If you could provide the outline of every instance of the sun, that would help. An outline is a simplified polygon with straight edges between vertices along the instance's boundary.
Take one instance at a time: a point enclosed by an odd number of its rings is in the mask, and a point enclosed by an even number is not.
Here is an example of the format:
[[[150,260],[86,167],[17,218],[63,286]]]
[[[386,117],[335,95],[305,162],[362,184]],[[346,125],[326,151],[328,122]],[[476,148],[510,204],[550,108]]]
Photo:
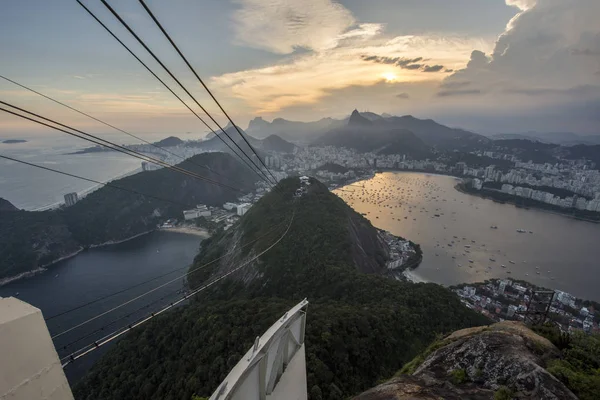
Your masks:
[[[391,72],[386,72],[388,73],[383,73],[382,76],[386,81],[387,82],[393,82],[397,80],[398,78],[398,77],[395,73]]]

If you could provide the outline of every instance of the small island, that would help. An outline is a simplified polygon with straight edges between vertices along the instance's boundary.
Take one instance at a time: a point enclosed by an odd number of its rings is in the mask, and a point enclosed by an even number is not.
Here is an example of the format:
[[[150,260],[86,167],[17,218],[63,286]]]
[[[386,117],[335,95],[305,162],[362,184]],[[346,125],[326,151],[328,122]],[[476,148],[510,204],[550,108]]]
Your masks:
[[[10,139],[2,141],[3,144],[13,144],[26,143],[27,141],[28,140],[18,139]]]

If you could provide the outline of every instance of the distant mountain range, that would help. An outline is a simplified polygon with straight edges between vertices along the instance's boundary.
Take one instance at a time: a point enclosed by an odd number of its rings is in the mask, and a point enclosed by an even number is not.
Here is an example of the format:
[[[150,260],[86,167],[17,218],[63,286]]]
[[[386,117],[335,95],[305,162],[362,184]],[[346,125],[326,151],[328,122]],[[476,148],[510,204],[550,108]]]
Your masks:
[[[362,114],[355,110],[349,119],[347,125],[332,130],[315,140],[312,144],[320,146],[328,145],[340,147],[345,147],[354,149],[360,152],[372,152],[384,154],[405,154],[414,159],[424,159],[432,156],[432,148],[426,144],[412,132],[406,129],[398,128],[391,124],[386,123],[384,119],[371,118]]]
[[[3,144],[11,144],[26,143],[27,141],[28,140],[16,139],[10,139],[2,141]]]
[[[296,146],[277,135],[273,134],[269,135],[263,139],[258,139],[248,134],[242,129],[238,127],[246,140],[242,139],[235,128],[230,124],[225,128],[226,136],[221,131],[218,138],[212,133],[207,136],[207,140],[196,142],[187,142],[186,146],[200,148],[209,151],[217,151],[232,152],[224,142],[225,141],[239,153],[239,150],[232,143],[231,138],[245,153],[249,155],[253,154],[246,141],[257,151],[291,153]]]
[[[329,144],[343,146],[343,132],[347,132],[353,137],[349,140],[353,142],[367,139],[358,139],[359,131],[363,129],[362,135],[366,135],[370,132],[377,131],[378,133],[376,140],[378,143],[387,136],[389,140],[400,134],[394,134],[390,137],[390,130],[404,131],[404,136],[409,135],[405,131],[410,131],[427,146],[443,149],[467,149],[489,143],[490,139],[482,135],[460,129],[452,128],[440,124],[430,119],[422,120],[409,115],[398,117],[387,114],[380,115],[369,112],[360,113],[356,109],[349,117],[341,120],[327,118],[313,122],[301,122],[276,119],[270,123],[259,117],[250,122],[247,131],[257,137],[264,137],[272,134],[276,134],[288,140],[316,144]],[[407,140],[414,142],[413,137]],[[374,139],[371,136],[368,140]]]
[[[570,132],[528,132],[524,133],[518,133],[496,134],[490,137],[495,140],[512,139],[524,139],[548,143],[559,144],[565,146],[569,146],[581,144],[590,145],[595,145],[600,144],[600,134],[596,135],[582,135]]]
[[[288,140],[303,142],[308,142],[315,137],[329,130],[345,124],[348,120],[337,120],[330,118],[325,118],[318,121],[310,122],[305,122],[291,121],[280,118],[276,118],[272,122],[268,122],[259,116],[249,122],[246,132],[258,138],[263,138],[274,134]]]

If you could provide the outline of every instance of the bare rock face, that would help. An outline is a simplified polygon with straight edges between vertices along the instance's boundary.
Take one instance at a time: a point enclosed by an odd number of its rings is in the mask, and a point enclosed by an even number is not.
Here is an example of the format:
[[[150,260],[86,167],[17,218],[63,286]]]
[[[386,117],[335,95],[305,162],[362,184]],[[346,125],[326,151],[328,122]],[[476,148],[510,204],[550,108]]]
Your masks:
[[[463,388],[455,386],[448,382],[437,385],[415,376],[411,375],[402,375],[376,387],[367,391],[355,398],[355,400],[460,400],[468,399],[475,400],[488,400],[493,399],[493,391],[470,387]]]
[[[448,399],[494,399],[495,392],[504,391],[506,398],[523,399],[544,399],[549,400],[578,399],[575,395],[544,368],[547,361],[559,356],[558,350],[546,339],[536,334],[520,323],[510,322],[502,322],[487,327],[471,328],[455,332],[444,339],[442,346],[430,354],[415,371],[413,375],[402,375],[364,393],[354,399],[361,400]]]

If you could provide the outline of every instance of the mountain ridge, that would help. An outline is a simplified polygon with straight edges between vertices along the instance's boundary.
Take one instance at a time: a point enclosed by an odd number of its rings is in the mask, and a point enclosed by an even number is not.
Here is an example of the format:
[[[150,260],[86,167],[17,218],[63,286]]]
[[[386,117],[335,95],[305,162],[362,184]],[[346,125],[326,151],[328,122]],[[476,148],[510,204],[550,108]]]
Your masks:
[[[354,127],[363,126],[369,126],[380,129],[404,129],[412,132],[428,146],[443,149],[469,149],[489,143],[491,139],[479,134],[457,128],[451,128],[438,123],[431,119],[419,119],[409,115],[402,116],[380,115],[370,112],[361,112],[354,110],[347,118],[339,119],[325,118],[317,121],[307,122],[288,121],[279,118],[270,123],[258,116],[249,123],[248,131],[259,136],[275,133],[287,139],[314,143],[318,139],[329,132],[337,130],[349,125]]]

